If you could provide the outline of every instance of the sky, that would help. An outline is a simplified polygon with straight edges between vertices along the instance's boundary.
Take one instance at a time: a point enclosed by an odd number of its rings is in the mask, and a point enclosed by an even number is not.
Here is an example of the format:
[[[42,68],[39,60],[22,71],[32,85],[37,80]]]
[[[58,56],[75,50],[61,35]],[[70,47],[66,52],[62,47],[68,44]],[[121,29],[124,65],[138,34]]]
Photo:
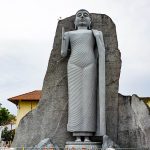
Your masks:
[[[32,91],[42,89],[43,81],[46,71],[56,29],[57,23],[59,18],[65,18],[75,14],[78,9],[86,9],[91,13],[105,14],[112,18],[116,26],[119,48],[121,52],[122,64],[119,86],[119,92],[124,95],[129,95],[136,94],[143,97],[150,97],[150,89],[149,91],[150,83],[150,37],[150,1],[148,0],[53,0],[55,1],[47,0],[0,0],[0,103],[2,103],[2,107],[6,107],[11,113],[16,114],[17,110],[16,106],[7,100],[8,98]]]

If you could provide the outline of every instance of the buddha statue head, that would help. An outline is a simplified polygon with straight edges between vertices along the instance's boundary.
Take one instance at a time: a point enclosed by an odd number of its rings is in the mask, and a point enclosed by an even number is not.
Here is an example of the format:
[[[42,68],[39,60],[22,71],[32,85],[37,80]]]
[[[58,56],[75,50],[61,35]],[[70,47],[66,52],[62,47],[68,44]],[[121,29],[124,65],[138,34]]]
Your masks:
[[[75,25],[75,29],[82,28],[90,29],[91,25],[91,19],[90,14],[87,10],[83,9],[79,9],[81,10],[77,11],[76,16],[74,23]]]

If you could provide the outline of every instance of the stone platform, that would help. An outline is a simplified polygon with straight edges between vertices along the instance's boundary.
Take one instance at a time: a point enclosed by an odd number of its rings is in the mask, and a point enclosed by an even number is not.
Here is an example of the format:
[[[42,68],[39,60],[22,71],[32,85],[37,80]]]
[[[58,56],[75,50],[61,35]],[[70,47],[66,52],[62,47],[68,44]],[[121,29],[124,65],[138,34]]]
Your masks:
[[[74,150],[72,149],[76,150],[77,149],[82,150],[86,149],[90,150],[99,149],[101,148],[101,143],[99,142],[66,142],[65,150],[66,149],[71,150],[69,149]]]

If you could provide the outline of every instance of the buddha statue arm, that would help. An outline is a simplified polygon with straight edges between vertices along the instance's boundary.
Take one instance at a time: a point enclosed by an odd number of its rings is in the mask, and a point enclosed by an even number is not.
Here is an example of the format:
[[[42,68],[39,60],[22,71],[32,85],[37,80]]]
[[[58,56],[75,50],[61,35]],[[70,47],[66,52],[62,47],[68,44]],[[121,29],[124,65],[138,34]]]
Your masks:
[[[104,50],[105,52],[105,48],[103,39],[103,35],[101,31],[93,30],[92,30],[95,38],[96,40],[96,44],[98,48],[98,50],[99,56],[101,52],[99,51],[102,50],[100,51]]]
[[[97,131],[96,135],[98,135],[102,136],[106,134],[106,128],[105,111],[105,90],[106,86],[105,81],[105,48],[103,39],[103,35],[101,31],[96,30],[92,30],[93,33],[95,38],[98,52],[98,80],[99,78],[98,87],[98,100],[97,98],[98,102],[98,110],[97,110],[99,113],[98,119],[99,121],[97,122],[97,126],[100,127]]]
[[[69,41],[69,32],[65,32],[64,34],[64,30],[62,27],[62,38],[61,51],[61,55],[62,57],[66,57],[68,53]]]

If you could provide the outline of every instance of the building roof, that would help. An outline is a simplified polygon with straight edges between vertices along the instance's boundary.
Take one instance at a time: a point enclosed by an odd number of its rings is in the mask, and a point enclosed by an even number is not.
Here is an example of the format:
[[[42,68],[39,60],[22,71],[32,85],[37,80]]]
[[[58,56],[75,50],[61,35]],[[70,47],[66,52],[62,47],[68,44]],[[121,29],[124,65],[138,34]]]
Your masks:
[[[39,101],[41,97],[41,90],[37,90],[30,92],[26,93],[16,96],[9,98],[8,99],[8,100],[17,105],[20,100],[29,101]]]

